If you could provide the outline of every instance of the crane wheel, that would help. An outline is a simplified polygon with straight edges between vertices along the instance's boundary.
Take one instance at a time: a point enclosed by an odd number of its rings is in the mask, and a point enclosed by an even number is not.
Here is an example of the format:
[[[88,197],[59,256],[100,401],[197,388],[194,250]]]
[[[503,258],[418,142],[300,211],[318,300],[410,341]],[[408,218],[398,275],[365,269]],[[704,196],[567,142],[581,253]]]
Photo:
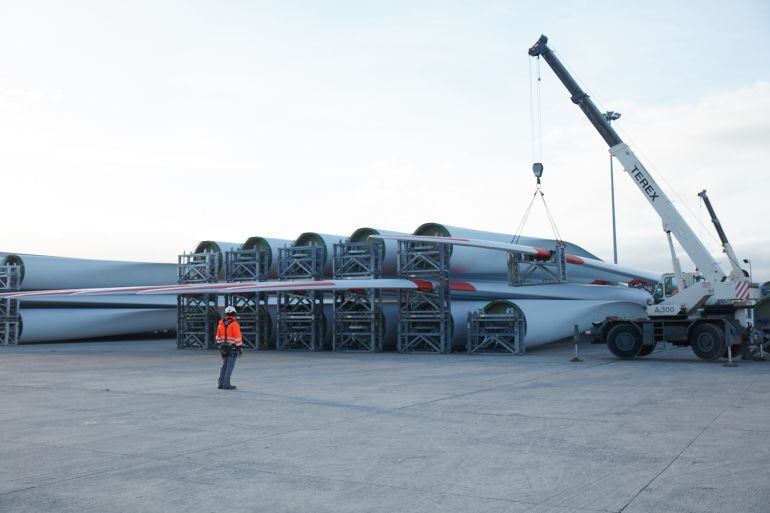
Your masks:
[[[637,328],[633,325],[629,323],[621,323],[612,327],[608,332],[606,337],[607,345],[612,354],[619,358],[632,358],[638,355],[643,348],[641,336]]]
[[[643,357],[648,355],[652,353],[656,347],[653,343],[653,345],[643,345],[640,351],[637,355],[639,357]]]
[[[723,331],[716,325],[708,323],[703,323],[694,327],[691,331],[689,337],[692,350],[698,357],[705,360],[712,361],[720,358],[725,354],[726,348]]]

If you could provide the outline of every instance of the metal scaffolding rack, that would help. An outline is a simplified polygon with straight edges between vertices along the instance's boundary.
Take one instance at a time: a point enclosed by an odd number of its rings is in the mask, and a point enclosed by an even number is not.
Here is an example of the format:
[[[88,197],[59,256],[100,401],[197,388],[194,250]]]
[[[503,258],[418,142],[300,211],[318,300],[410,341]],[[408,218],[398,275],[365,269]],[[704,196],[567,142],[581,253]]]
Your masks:
[[[398,273],[401,278],[426,280],[432,282],[433,286],[431,292],[416,290],[400,290],[399,298],[398,352],[410,352],[447,353],[451,352],[451,315],[449,273],[449,260],[452,248],[448,245],[427,243],[420,241],[407,241],[399,240],[398,259]]]
[[[4,298],[0,298],[0,345],[14,345],[18,344],[20,323],[19,308],[19,301],[16,299]],[[21,267],[16,265],[0,266],[0,292],[11,292],[20,289],[21,273]]]
[[[524,335],[525,331],[525,322],[520,313],[511,309],[504,313],[486,313],[482,310],[468,313],[468,331],[467,350],[468,354],[500,353],[520,355],[525,353]]]
[[[276,350],[296,350],[319,351],[324,350],[325,320],[323,308],[323,293],[316,291],[289,291],[277,293],[277,333]],[[323,265],[322,248],[316,245],[309,245],[279,248],[278,275],[279,280],[317,280],[321,278]]]
[[[238,321],[241,327],[243,344],[244,348],[250,348],[260,350],[275,348],[269,339],[270,334],[266,325],[269,320],[268,303],[268,294],[263,292],[232,294],[225,295],[225,305],[230,305],[236,308]],[[225,252],[225,281],[232,282],[247,282],[266,281],[268,273],[268,251],[264,249],[239,249]]]
[[[214,348],[215,330],[218,319],[217,306],[219,297],[215,294],[200,294],[196,295],[177,295],[177,348]],[[178,256],[177,276],[179,284],[209,283],[217,281],[218,271],[222,256],[211,252],[201,253],[184,253]]]
[[[378,289],[353,290],[339,290],[334,292],[334,322],[333,351],[381,352],[383,348],[384,319],[382,309],[382,291]],[[376,279],[382,276],[382,243],[373,241],[364,242],[347,242],[334,244],[334,279]]]

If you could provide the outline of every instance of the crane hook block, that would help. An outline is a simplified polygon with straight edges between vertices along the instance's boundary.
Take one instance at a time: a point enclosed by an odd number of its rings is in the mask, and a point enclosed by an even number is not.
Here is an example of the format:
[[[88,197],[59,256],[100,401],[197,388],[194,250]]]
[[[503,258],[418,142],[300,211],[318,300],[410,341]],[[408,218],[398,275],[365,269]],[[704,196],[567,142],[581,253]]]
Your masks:
[[[540,178],[542,177],[543,171],[544,168],[542,163],[538,162],[537,162],[532,165],[532,170],[537,180],[537,183],[540,184]]]

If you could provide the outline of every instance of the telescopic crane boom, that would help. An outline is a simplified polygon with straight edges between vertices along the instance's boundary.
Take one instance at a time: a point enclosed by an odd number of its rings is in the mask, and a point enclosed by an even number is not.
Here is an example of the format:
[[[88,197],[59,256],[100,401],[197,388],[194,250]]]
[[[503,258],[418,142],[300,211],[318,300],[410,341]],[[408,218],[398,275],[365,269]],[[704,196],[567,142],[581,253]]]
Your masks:
[[[529,50],[528,55],[544,59],[570,93],[572,102],[578,105],[609,147],[609,151],[621,164],[641,192],[660,217],[667,236],[673,235],[697,267],[698,273],[682,273],[671,244],[673,262],[679,283],[668,298],[666,283],[662,284],[662,301],[647,308],[647,318],[629,319],[606,319],[600,335],[615,355],[622,357],[643,356],[651,352],[657,342],[667,341],[679,345],[690,345],[700,358],[711,359],[721,357],[725,347],[738,343],[744,338],[751,316],[752,298],[759,295],[750,286],[705,194],[700,194],[706,203],[733,270],[728,276],[629,146],[625,143],[548,45],[548,38],[543,34]]]

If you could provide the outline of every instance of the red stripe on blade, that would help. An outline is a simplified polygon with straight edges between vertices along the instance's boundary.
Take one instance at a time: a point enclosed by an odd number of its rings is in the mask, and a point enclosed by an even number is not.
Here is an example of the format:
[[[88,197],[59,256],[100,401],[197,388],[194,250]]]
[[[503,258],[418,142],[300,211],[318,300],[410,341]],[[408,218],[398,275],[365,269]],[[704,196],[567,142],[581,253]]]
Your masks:
[[[427,280],[417,279],[410,280],[417,285],[418,290],[422,292],[429,292],[433,291],[433,283]]]
[[[566,255],[566,260],[567,262],[572,264],[579,265],[584,264],[584,260],[581,258],[577,256],[569,254]]]

